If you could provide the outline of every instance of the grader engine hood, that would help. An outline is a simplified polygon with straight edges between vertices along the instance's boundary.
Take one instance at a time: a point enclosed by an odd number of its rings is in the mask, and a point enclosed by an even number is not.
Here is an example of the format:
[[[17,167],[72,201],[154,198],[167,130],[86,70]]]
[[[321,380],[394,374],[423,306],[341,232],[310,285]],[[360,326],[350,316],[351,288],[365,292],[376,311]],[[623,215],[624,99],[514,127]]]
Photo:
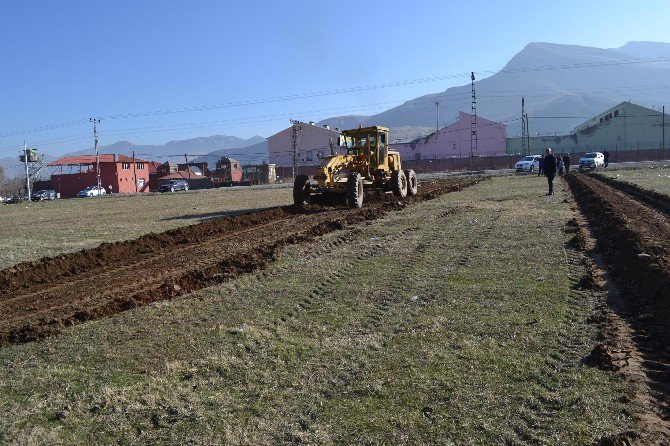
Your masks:
[[[317,172],[313,179],[319,182],[320,187],[325,187],[326,184],[341,183],[345,182],[350,171],[355,170],[354,167],[361,162],[357,159],[362,156],[344,155],[334,155],[323,158],[321,163],[317,169]]]

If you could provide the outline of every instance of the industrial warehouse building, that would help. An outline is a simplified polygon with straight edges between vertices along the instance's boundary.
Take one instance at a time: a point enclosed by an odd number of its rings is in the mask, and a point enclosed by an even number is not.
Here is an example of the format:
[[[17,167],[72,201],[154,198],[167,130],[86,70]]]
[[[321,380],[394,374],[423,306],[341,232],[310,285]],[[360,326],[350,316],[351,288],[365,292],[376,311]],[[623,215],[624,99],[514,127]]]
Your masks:
[[[99,154],[99,160],[101,183],[108,193],[124,193],[149,192],[149,162],[144,160],[116,154]],[[51,167],[60,167],[60,173],[51,175],[51,187],[62,197],[76,197],[78,192],[88,187],[97,185],[96,164],[96,155],[64,156],[48,164]]]
[[[487,156],[504,155],[506,151],[506,125],[501,123],[478,117],[474,119],[473,115],[463,112],[459,112],[459,116],[456,122],[424,137],[418,138],[408,143],[392,143],[392,149],[400,151],[402,160],[441,159],[455,157],[469,157],[471,153],[475,156]],[[471,140],[472,130],[477,132],[476,148]]]
[[[525,153],[539,153],[549,146],[559,153],[570,152],[602,151],[607,150],[611,152],[634,150],[640,150],[659,149],[668,145],[663,143],[663,131],[664,115],[659,111],[627,102],[622,102],[575,127],[569,135],[529,137],[530,151],[526,147]],[[507,154],[522,154],[524,151],[521,137],[507,138]],[[670,129],[669,116],[665,114],[665,128]],[[532,124],[532,115],[529,120]]]

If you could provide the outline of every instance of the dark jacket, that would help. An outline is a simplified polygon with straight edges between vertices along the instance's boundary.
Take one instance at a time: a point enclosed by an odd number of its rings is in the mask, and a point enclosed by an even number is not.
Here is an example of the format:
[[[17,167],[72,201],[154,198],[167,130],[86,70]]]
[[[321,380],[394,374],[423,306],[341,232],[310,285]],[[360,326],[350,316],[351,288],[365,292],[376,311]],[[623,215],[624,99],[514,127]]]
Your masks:
[[[545,155],[543,169],[545,176],[555,176],[557,167],[557,162],[556,157],[552,154],[548,155]]]
[[[570,166],[571,162],[571,157],[567,154],[563,156],[563,159],[564,163],[566,166]]]

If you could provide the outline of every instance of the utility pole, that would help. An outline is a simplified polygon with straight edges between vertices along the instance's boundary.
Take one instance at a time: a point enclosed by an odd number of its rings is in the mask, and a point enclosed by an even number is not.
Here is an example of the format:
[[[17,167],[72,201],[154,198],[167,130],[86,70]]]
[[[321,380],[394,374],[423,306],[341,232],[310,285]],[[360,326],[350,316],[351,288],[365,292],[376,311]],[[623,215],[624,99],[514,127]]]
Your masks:
[[[136,166],[135,153],[134,149],[132,153],[133,171],[133,176],[135,184],[135,191],[137,194],[138,190],[138,187],[136,173]]]
[[[436,137],[437,139],[437,134],[439,130],[439,101],[435,101],[436,111]]]
[[[471,81],[472,99],[472,103],[471,110],[472,108],[471,121],[471,164],[472,166],[474,154],[477,150],[477,122],[476,101],[475,80],[475,76],[474,72],[471,72]]]
[[[662,152],[661,150],[662,158],[665,154],[665,107],[664,105],[662,108]]]
[[[100,119],[90,118],[89,120],[93,123],[93,127],[94,141],[96,157],[96,173],[98,193],[100,193],[101,185],[101,180],[99,160],[99,156],[98,143],[99,141],[97,128],[97,124],[100,123]]]
[[[188,172],[188,176],[189,180],[191,178],[191,174],[190,167],[188,164],[188,155],[186,154],[184,154],[186,166]]]
[[[292,173],[294,181],[296,177],[298,169],[297,147],[298,143],[298,133],[302,130],[302,126],[300,125],[300,121],[291,119],[292,127],[292,147],[293,169]]]
[[[529,118],[527,112],[525,115],[525,124],[526,128],[525,132],[527,141],[526,146],[528,150],[528,154],[532,153],[530,141],[529,122]]]
[[[525,111],[525,99],[526,98],[522,97],[521,106],[521,119],[522,131],[521,135],[522,141],[522,154],[526,156],[526,132]]]
[[[26,182],[26,189],[27,201],[31,203],[31,187],[30,182],[31,178],[35,177],[42,169],[44,167],[41,162],[40,157],[35,149],[28,149],[25,140],[24,145],[22,153],[19,157],[19,160],[25,164]],[[39,164],[39,168],[35,168],[35,164]]]
[[[31,201],[30,178],[28,160],[29,156],[28,148],[27,150],[26,142],[24,140],[24,147],[23,152],[25,164],[26,180],[26,187],[27,201],[31,203]]]

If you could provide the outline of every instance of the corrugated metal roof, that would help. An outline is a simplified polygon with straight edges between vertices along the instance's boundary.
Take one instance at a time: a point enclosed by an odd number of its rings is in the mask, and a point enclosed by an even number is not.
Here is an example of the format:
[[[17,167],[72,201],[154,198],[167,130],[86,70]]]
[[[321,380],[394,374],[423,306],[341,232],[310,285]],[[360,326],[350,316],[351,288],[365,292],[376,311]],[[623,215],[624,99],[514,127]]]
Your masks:
[[[49,163],[48,166],[77,165],[91,165],[96,163],[96,155],[80,155],[78,156],[71,156],[63,157]],[[133,158],[125,155],[116,155],[116,162],[114,159],[115,154],[99,154],[99,163],[129,162],[133,162]],[[135,162],[148,163],[144,159],[135,158]]]

